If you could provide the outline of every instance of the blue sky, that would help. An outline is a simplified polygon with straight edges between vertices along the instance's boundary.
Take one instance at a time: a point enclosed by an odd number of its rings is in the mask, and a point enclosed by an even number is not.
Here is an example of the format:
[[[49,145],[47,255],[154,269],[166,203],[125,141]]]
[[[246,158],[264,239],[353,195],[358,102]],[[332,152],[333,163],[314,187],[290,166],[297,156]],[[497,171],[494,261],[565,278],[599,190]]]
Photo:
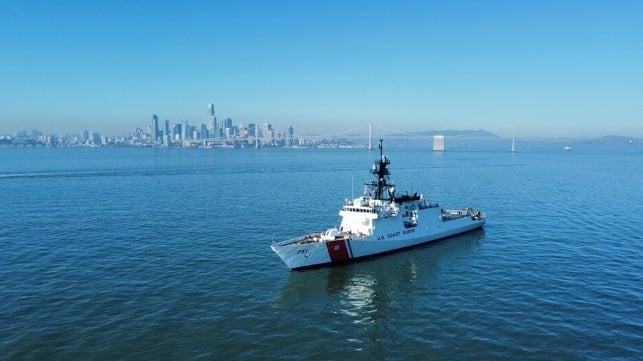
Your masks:
[[[93,130],[108,135],[122,135],[137,127],[146,128],[155,112],[163,120],[196,124],[207,121],[207,103],[214,103],[219,118],[231,117],[235,123],[270,122],[279,130],[293,124],[297,133],[325,133],[367,128],[367,123],[404,132],[438,129],[484,129],[509,137],[515,124],[517,135],[544,137],[592,137],[613,134],[643,137],[643,1],[240,1],[58,1],[0,0],[0,134],[36,129],[54,133]]]

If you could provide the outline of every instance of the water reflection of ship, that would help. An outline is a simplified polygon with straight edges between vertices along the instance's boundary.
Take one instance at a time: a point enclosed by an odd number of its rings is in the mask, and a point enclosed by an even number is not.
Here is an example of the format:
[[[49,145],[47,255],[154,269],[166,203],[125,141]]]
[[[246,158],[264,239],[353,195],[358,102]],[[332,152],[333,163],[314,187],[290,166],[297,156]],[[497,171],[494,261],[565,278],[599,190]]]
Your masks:
[[[308,272],[291,272],[286,282],[278,292],[275,307],[288,307],[328,296],[341,298],[342,312],[351,314],[359,309],[366,307],[373,311],[386,306],[393,300],[413,292],[414,285],[418,280],[427,279],[420,284],[431,284],[430,280],[440,272],[441,262],[450,261],[476,248],[484,236],[484,229],[478,229],[471,232],[451,237],[442,241],[417,246],[416,252],[400,252],[384,257],[377,257],[360,262],[347,264],[336,267],[315,269]]]

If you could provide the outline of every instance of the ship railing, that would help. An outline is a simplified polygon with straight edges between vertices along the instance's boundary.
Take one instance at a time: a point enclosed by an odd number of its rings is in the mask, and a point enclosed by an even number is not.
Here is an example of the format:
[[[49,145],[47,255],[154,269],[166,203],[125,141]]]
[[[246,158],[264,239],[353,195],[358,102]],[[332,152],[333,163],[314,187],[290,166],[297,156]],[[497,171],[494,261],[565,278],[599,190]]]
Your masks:
[[[441,217],[443,221],[455,220],[456,219],[462,218],[468,216],[468,211],[467,209],[457,210],[448,210],[442,209],[441,212]]]
[[[322,233],[318,232],[317,233],[313,233],[302,236],[300,236],[294,237],[284,241],[277,243],[277,245],[285,246],[286,245],[298,243],[311,243],[320,242]]]
[[[484,213],[480,211],[476,211],[473,207],[468,207],[461,209],[449,210],[441,209],[441,219],[444,221],[448,221],[462,218],[466,217],[470,217],[474,220],[484,219],[485,217]]]
[[[434,208],[439,207],[439,204],[437,203],[430,203],[420,202],[418,206],[421,209]]]
[[[342,209],[342,210],[351,212],[364,213],[376,213],[375,209],[374,209],[371,207],[360,207],[344,206]]]

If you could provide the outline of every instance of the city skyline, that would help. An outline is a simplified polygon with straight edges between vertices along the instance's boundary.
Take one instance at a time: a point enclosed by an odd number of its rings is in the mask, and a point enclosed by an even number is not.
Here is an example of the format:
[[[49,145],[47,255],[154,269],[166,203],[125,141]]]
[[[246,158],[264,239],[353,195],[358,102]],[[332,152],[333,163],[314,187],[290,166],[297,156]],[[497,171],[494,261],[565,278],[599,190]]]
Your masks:
[[[91,128],[106,134],[125,134],[134,126],[148,125],[151,112],[174,122],[211,123],[204,105],[214,99],[218,120],[230,117],[239,123],[295,124],[302,134],[324,133],[324,129],[348,130],[373,122],[405,133],[430,129],[485,129],[504,137],[510,137],[514,128],[520,137],[565,137],[590,138],[613,134],[642,138],[643,52],[638,44],[643,43],[642,3],[630,1],[566,2],[545,1],[464,3],[420,2],[326,2],[318,4],[290,2],[187,2],[88,3],[84,2],[9,1],[0,3],[0,37],[4,50],[0,62],[0,135],[24,129],[37,129],[51,133],[76,133]]]

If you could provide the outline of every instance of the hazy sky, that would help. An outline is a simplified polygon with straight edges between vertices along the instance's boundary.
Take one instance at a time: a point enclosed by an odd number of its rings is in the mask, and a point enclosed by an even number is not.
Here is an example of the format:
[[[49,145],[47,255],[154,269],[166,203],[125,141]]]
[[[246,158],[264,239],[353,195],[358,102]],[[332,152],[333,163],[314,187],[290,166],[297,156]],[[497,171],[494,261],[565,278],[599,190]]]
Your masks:
[[[437,129],[484,129],[509,137],[514,126],[519,136],[595,137],[610,134],[643,137],[643,1],[522,1],[218,1],[57,1],[1,0],[0,5],[0,135],[31,128],[56,133],[88,129],[108,135],[122,135],[137,127],[146,128],[155,112],[163,120],[198,124],[207,120],[207,103],[214,103],[219,120],[230,116],[235,123],[269,122],[279,130],[293,124],[296,133],[367,129],[368,122],[390,129],[413,131]]]

